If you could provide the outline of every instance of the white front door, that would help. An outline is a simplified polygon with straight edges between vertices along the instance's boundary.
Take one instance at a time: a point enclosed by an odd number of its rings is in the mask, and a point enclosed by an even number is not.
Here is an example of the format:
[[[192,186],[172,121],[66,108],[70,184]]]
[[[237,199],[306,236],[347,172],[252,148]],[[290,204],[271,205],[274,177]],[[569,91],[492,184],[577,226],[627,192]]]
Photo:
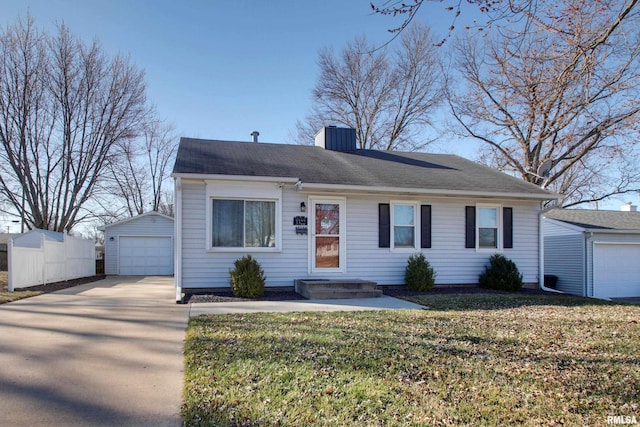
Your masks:
[[[310,199],[311,213],[311,222],[310,226],[311,234],[310,242],[311,250],[309,251],[311,258],[310,262],[311,268],[311,272],[345,272],[345,250],[346,246],[345,237],[345,202],[343,198]]]

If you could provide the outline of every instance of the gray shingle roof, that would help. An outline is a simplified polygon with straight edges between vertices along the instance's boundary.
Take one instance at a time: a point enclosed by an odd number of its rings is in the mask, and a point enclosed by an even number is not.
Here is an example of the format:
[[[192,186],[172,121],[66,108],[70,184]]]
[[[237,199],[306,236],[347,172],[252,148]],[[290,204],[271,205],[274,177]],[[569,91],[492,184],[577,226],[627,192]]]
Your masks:
[[[546,213],[545,217],[561,221],[588,229],[617,230],[640,230],[640,212],[611,211],[605,210],[560,209],[555,209]]]
[[[181,138],[173,174],[207,174],[264,177],[283,177],[298,178],[304,183],[329,184],[376,187],[391,187],[401,189],[442,190],[525,195],[542,199],[553,199],[554,194],[518,179],[455,155],[358,150],[354,152],[338,152],[312,146],[224,141]]]

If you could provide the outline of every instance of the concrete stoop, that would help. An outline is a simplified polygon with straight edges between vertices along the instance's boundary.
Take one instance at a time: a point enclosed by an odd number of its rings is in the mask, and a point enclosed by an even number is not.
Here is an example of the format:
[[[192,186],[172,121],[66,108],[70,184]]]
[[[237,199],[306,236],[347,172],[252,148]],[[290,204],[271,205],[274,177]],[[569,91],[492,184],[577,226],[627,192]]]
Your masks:
[[[296,292],[306,298],[311,299],[338,299],[361,298],[370,298],[383,296],[382,290],[378,289],[376,282],[356,279],[352,280],[333,280],[311,279],[298,279],[294,281]]]

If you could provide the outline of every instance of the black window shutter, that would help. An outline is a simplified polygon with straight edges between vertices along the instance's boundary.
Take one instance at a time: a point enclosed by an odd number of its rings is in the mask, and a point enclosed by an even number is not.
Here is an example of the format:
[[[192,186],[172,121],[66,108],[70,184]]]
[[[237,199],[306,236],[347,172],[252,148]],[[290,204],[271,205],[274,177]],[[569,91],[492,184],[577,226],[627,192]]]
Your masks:
[[[513,248],[513,208],[509,207],[503,207],[503,248]]]
[[[431,248],[431,205],[421,205],[421,248]]]
[[[390,205],[381,203],[379,206],[379,248],[390,248]]]
[[[476,218],[475,211],[475,206],[466,206],[465,211],[465,248],[475,248],[475,234],[476,236],[475,227],[475,222]]]

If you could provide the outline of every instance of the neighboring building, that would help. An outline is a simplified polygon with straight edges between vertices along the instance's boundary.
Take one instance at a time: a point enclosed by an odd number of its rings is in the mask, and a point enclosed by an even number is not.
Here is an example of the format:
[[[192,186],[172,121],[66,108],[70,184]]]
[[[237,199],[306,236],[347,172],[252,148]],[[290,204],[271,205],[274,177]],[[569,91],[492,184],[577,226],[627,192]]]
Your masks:
[[[8,251],[7,246],[8,240],[15,237],[21,235],[18,233],[0,233],[0,271],[7,271],[8,267]]]
[[[545,213],[544,230],[544,266],[546,275],[553,275],[557,277],[556,289],[572,294],[599,298],[640,297],[640,214],[630,205],[624,205],[625,211],[612,211],[569,209],[555,209]]]
[[[176,190],[176,282],[179,300],[182,288],[229,287],[229,269],[237,258],[250,253],[261,263],[267,278],[267,286],[293,286],[295,279],[364,279],[387,285],[403,284],[407,257],[421,250],[436,270],[438,284],[475,284],[492,254],[499,251],[515,261],[528,283],[539,283],[539,215],[543,201],[554,199],[556,195],[523,181],[454,155],[389,152],[356,149],[355,130],[329,127],[317,134],[315,146],[218,141],[182,138],[173,172]]]
[[[104,262],[105,274],[110,275],[172,275],[174,271],[174,221],[171,217],[155,212],[149,212],[99,228],[105,233],[104,254]]]

